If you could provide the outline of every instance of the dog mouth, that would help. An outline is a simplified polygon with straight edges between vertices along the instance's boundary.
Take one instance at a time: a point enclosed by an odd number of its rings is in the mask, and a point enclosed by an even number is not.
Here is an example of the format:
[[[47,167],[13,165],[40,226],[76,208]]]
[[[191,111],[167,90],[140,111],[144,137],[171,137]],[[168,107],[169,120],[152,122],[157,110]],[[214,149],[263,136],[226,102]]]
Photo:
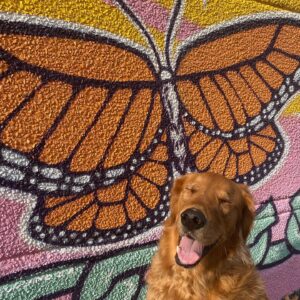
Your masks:
[[[180,237],[179,244],[178,243],[175,259],[176,263],[181,266],[186,268],[190,268],[196,266],[203,258],[203,257],[207,255],[209,251],[213,246],[214,244],[209,246],[205,246],[198,241],[196,240],[192,237],[188,235],[184,235]]]

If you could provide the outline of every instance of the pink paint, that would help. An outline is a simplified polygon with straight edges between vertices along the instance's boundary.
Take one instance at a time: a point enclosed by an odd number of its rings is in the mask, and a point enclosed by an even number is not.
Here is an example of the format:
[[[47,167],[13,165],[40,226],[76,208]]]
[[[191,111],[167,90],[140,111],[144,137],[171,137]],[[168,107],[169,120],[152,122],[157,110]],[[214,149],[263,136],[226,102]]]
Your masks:
[[[16,257],[20,255],[27,255],[38,251],[32,247],[28,246],[20,237],[19,232],[19,226],[20,222],[24,209],[24,204],[16,202],[12,200],[11,201],[0,199],[0,234],[1,238],[0,243],[0,261],[11,258]]]
[[[286,238],[285,237],[285,229],[291,213],[290,212],[286,212],[278,215],[279,219],[278,223],[272,227],[272,241],[275,241]]]
[[[54,263],[60,261],[67,261],[73,259],[84,257],[89,257],[88,253],[83,253],[81,252],[64,254],[47,251],[43,251],[35,254],[26,254],[11,258],[0,262],[0,276],[4,276],[13,273],[29,269],[37,268],[46,264]]]
[[[94,249],[88,248],[73,251],[70,249],[64,253],[60,252],[61,249],[54,250],[44,249],[39,249],[29,245],[23,240],[19,233],[19,227],[20,221],[26,209],[24,204],[11,200],[0,199],[0,233],[1,237],[0,244],[0,276],[4,276],[13,273],[28,269],[37,268],[46,264],[52,263],[85,257],[89,257],[102,254],[108,250],[99,247],[96,251]],[[151,234],[135,242],[136,245],[159,239],[159,229]]]
[[[260,203],[267,200],[271,196],[274,198],[276,198],[293,195],[300,187],[300,157],[299,153],[300,149],[300,139],[299,128],[300,118],[296,116],[289,116],[280,118],[280,124],[284,131],[288,137],[290,142],[290,147],[288,155],[286,159],[282,164],[279,170],[264,184],[257,190],[253,193],[257,203]]]
[[[275,241],[280,240],[285,238],[285,229],[292,210],[289,203],[290,203],[290,198],[286,198],[284,199],[280,199],[273,201],[274,206],[275,204],[276,213],[278,217],[278,221],[277,224],[273,225],[272,228],[272,241]],[[256,204],[256,209],[258,209],[259,208],[261,204]]]
[[[276,213],[278,217],[278,223],[272,226],[272,236],[271,240],[274,241],[280,240],[285,238],[285,229],[292,210],[289,203],[290,203],[290,198],[286,198],[284,199],[280,199],[273,201],[274,205],[275,205]],[[257,210],[259,208],[261,204],[255,204]]]
[[[74,259],[86,258],[100,255],[106,252],[99,248],[98,250],[90,249],[85,248],[79,251],[74,249],[74,252],[70,249],[64,253],[63,253],[58,250],[51,250],[38,251],[35,253],[30,254],[26,254],[26,251],[22,253],[19,253],[19,256],[16,256],[0,261],[0,277],[4,276],[24,270],[36,268],[40,267],[46,264],[55,263],[61,261],[66,261]],[[151,236],[148,236],[142,240],[136,242],[135,245],[142,244],[159,238],[158,233]],[[5,238],[5,236],[2,237]]]
[[[267,200],[271,195],[274,199],[292,195],[300,189],[300,158],[299,153],[300,143],[299,126],[300,118],[296,116],[291,116],[289,117],[282,117],[279,121],[281,126],[288,137],[290,142],[290,148],[285,161],[283,162],[281,167],[276,174],[275,174],[264,184],[257,190],[253,192],[256,202],[256,207],[260,206],[260,203]],[[274,201],[279,219],[278,223],[272,228],[272,241],[283,239],[285,236],[285,229],[290,213],[291,208],[289,204],[290,198],[280,199]]]
[[[295,290],[300,288],[300,274],[299,270],[300,262],[300,255],[295,255],[286,261],[275,267],[264,270],[260,272],[261,275],[264,280],[266,287],[269,299],[272,300],[279,300],[285,295],[290,293]]]
[[[130,6],[134,13],[147,25],[154,28],[159,31],[165,33],[167,30],[168,21],[170,12],[157,3],[149,0],[140,1],[138,0],[128,0],[127,2]],[[199,26],[189,21],[182,19],[179,30],[177,36],[179,40],[183,40],[200,30]],[[110,5],[116,5],[112,0],[104,0],[104,2]]]
[[[273,225],[272,230],[272,241],[275,241],[280,240],[285,238],[285,229],[292,210],[290,206],[290,198],[285,198],[287,199],[279,199],[274,201],[277,217],[278,215],[278,220],[277,224]]]
[[[100,249],[96,251],[91,249],[84,249],[80,251],[74,250],[74,253],[70,248],[69,251],[65,253],[62,253],[57,250],[40,251],[36,253],[32,254],[24,255],[20,254],[19,256],[4,260],[0,262],[0,276],[3,276],[14,273],[29,269],[37,268],[42,266],[46,264],[55,263],[61,261],[66,261],[74,259],[86,258],[101,255],[104,251]],[[141,244],[154,240],[156,240],[160,237],[157,234],[152,236],[148,236],[140,241]],[[135,246],[139,244],[139,242],[135,242]]]
[[[282,199],[275,201],[274,201],[278,215],[279,220],[277,224],[276,225],[272,227],[272,241],[280,240],[285,238],[285,229],[289,218],[291,213],[290,201],[290,197],[286,199]]]

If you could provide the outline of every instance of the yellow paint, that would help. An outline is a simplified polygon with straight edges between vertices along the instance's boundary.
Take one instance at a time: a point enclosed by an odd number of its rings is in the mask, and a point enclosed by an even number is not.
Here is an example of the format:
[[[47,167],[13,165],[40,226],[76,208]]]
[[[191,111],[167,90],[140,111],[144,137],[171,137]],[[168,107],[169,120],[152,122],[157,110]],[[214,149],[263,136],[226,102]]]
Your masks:
[[[146,45],[145,40],[132,23],[115,7],[100,0],[83,0],[81,1],[69,0],[0,0],[0,11],[6,11],[32,15],[43,16],[82,24],[109,31],[129,39],[142,45]],[[184,18],[202,27],[228,20],[238,16],[265,11],[283,10],[284,9],[296,12],[300,12],[300,0],[264,0],[254,1],[246,0],[242,1],[234,0],[206,0],[207,6],[203,7],[203,0],[186,0]],[[155,37],[160,49],[162,49],[164,42],[164,34],[153,28],[148,27]],[[169,10],[173,7],[174,0],[153,0],[153,1]]]
[[[200,26],[204,27],[210,25],[219,23],[239,16],[268,11],[287,11],[300,12],[300,0],[257,0],[259,1],[249,0],[206,0],[206,6],[204,6],[202,0],[186,0],[184,16],[185,19],[193,22]],[[172,0],[154,0],[159,4],[168,9],[172,8],[174,1]]]
[[[41,16],[68,21],[90,26],[112,32],[113,33],[129,39],[142,45],[146,45],[145,41],[141,35],[131,22],[120,12],[120,10],[99,0],[83,0],[83,1],[67,0],[0,0],[0,11],[9,12],[16,12],[22,14]]]
[[[156,44],[156,45],[162,53],[164,50],[165,34],[166,33],[161,32],[154,28],[149,26],[147,26],[147,28],[151,34]]]
[[[288,105],[282,113],[282,116],[286,116],[300,114],[300,94],[299,94],[294,97],[294,98]]]
[[[105,30],[129,39],[144,46],[148,45],[142,36],[132,23],[123,14],[119,9],[100,0],[86,0],[82,1],[66,0],[49,0],[45,1],[37,0],[27,0],[21,1],[17,0],[0,0],[0,11],[11,12],[47,17],[81,24]],[[165,34],[152,27],[148,26],[147,28],[153,36],[160,50],[163,51],[164,41]]]

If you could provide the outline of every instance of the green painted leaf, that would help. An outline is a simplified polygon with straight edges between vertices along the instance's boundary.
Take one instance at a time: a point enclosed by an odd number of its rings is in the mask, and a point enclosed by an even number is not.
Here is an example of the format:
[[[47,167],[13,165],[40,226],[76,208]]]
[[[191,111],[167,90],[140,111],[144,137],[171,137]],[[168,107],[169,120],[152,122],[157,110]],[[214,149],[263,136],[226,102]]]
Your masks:
[[[145,285],[141,288],[141,289],[139,294],[137,300],[144,300],[146,299],[146,295],[147,289]]]
[[[271,245],[264,260],[263,265],[273,264],[279,261],[280,261],[290,255],[290,251],[289,251],[285,242],[284,241],[278,244],[272,245]]]
[[[265,232],[260,238],[257,243],[254,244],[250,249],[251,255],[253,260],[256,265],[260,263],[262,260],[266,251],[267,251],[268,233],[269,232]]]
[[[300,222],[297,218],[295,214],[293,214],[290,219],[288,223],[287,230],[287,236],[289,244],[295,249],[295,250],[300,251],[300,225],[299,227]]]
[[[131,299],[135,293],[137,289],[139,281],[139,275],[134,275],[121,281],[117,284],[116,284],[114,288],[105,299],[108,300],[118,300]]]
[[[76,283],[84,268],[84,264],[79,264],[75,265],[61,266],[50,268],[44,271],[37,272],[33,274],[24,276],[0,285],[0,299],[11,300],[26,300],[36,299],[46,295],[51,294],[55,292],[73,287]]]
[[[298,196],[295,196],[291,202],[291,206],[295,212],[297,211],[298,218],[300,218],[300,195],[296,195]]]
[[[120,276],[124,273],[136,268],[140,268],[149,264],[150,264],[152,257],[157,248],[156,246],[147,246],[142,248],[141,248],[120,254],[116,256],[106,259],[96,263],[90,272],[85,281],[81,292],[81,299],[88,300],[97,299],[101,297],[108,289],[111,285],[114,278]],[[136,288],[138,287],[136,284]]]
[[[254,225],[247,240],[247,244],[253,244],[255,240],[260,234],[262,232],[273,225],[276,221],[276,210],[273,203],[269,202],[257,215],[254,222]]]
[[[287,238],[289,243],[295,250],[300,251],[300,195],[296,195],[291,201],[290,203],[292,210],[292,215],[289,220],[287,227]]]

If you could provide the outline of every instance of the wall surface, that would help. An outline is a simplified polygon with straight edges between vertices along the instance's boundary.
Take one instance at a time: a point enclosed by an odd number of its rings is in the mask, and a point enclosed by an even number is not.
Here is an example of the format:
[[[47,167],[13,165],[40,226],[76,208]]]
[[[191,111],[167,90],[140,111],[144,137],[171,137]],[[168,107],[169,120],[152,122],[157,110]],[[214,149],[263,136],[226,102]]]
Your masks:
[[[0,293],[0,299],[144,299],[146,291],[143,278],[156,247],[161,231],[161,222],[167,217],[170,185],[174,177],[189,171],[214,171],[250,186],[256,201],[256,222],[248,241],[252,256],[266,284],[270,299],[279,299],[300,289],[300,155],[300,2],[296,0],[235,1],[165,0],[97,0],[71,1],[1,0],[0,5]]]

